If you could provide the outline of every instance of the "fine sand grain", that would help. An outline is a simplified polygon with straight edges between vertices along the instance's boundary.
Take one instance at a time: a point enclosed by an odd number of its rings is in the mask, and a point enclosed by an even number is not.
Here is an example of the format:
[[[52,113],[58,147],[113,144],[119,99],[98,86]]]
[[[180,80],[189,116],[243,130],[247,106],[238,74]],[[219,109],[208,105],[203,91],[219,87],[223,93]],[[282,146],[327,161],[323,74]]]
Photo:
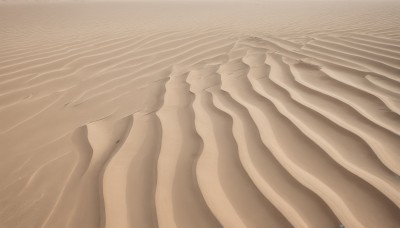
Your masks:
[[[229,3],[98,3],[83,2],[79,3],[0,3],[0,228],[61,227],[81,228],[212,227],[347,227],[400,228],[400,4],[392,3]]]

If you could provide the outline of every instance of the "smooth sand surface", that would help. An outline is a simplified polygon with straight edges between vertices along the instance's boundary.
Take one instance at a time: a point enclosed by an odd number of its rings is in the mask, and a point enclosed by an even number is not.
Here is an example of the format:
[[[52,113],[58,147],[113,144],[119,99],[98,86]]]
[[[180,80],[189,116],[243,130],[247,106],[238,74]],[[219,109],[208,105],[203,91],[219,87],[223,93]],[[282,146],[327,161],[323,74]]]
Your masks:
[[[400,226],[400,3],[306,3],[257,4],[221,3],[70,3],[48,4],[0,4],[0,228],[59,228],[192,227],[350,227],[393,228]]]

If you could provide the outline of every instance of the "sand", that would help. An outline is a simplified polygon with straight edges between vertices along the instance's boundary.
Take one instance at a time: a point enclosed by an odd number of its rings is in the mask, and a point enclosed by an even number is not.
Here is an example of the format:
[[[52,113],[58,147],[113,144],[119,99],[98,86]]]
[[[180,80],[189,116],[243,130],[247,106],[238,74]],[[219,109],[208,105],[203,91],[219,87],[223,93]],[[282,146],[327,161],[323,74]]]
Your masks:
[[[43,3],[0,4],[0,228],[31,227],[72,228],[179,227],[377,227],[381,228],[400,227],[400,4],[392,3],[212,3]]]

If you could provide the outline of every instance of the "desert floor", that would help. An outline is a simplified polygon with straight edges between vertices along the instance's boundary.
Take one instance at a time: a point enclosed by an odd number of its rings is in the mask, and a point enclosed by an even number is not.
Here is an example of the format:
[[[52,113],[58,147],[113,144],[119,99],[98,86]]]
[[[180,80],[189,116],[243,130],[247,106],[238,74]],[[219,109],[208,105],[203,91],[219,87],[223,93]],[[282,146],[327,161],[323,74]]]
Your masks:
[[[0,228],[69,227],[73,228],[178,227],[272,227],[365,227],[388,228],[400,226],[400,4],[392,3],[204,3],[42,3],[0,4]]]

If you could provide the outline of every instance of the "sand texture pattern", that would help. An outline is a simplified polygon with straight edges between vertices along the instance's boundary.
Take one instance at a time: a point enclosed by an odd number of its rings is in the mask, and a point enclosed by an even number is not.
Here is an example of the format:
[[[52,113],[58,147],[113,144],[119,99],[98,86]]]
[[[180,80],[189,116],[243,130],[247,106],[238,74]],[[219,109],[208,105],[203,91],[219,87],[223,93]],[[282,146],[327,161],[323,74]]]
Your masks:
[[[57,4],[0,4],[0,228],[55,227],[91,228],[202,227],[313,227],[317,228],[340,227],[400,228],[400,4],[347,3],[305,4],[139,3],[61,3]]]

